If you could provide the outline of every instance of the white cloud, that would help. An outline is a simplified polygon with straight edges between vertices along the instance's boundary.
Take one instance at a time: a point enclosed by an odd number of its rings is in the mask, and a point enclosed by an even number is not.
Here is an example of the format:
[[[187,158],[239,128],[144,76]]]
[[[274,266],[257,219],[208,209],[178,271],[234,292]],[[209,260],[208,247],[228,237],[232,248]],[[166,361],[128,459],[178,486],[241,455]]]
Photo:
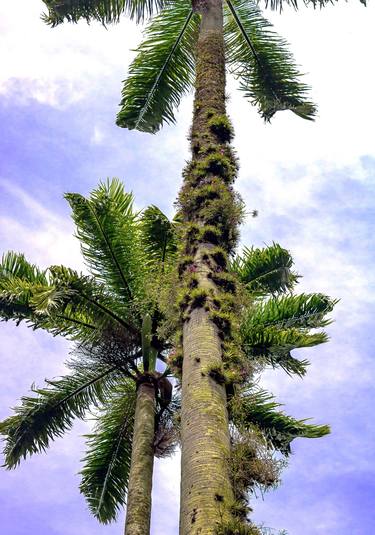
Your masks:
[[[71,221],[55,214],[37,201],[21,188],[4,180],[0,180],[0,191],[5,192],[10,206],[22,207],[23,218],[21,219],[17,216],[11,215],[12,209],[7,213],[0,214],[0,241],[2,251],[13,250],[20,252],[24,252],[29,261],[36,263],[42,268],[55,264],[65,264],[75,269],[82,270],[83,266],[78,240],[73,236],[74,228]]]
[[[107,30],[98,23],[87,24],[83,21],[77,25],[64,25],[54,28],[50,28],[40,20],[41,13],[45,11],[45,5],[39,0],[34,1],[22,0],[16,5],[13,1],[2,1],[0,8],[0,48],[4,51],[2,55],[2,68],[0,74],[0,92],[23,103],[32,98],[39,102],[62,108],[85,97],[99,81],[104,81],[113,75],[120,80],[125,74],[127,64],[131,56],[129,43],[135,44],[140,38],[140,32],[132,22],[126,21]]]

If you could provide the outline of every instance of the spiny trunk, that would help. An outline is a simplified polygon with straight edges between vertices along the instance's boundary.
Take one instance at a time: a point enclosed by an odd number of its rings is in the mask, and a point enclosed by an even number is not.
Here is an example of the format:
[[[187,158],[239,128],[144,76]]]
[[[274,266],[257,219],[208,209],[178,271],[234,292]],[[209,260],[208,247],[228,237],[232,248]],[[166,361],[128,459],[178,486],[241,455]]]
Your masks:
[[[155,385],[148,382],[144,382],[138,385],[132,449],[131,464],[129,479],[127,507],[126,514],[125,535],[147,535],[150,530],[151,504],[151,499],[154,455],[153,446],[155,427]]]
[[[185,288],[180,302],[183,314],[182,412],[181,417],[182,458],[180,535],[213,535],[229,518],[233,495],[228,467],[230,443],[223,359],[226,345],[231,337],[231,315],[234,305],[235,283],[227,271],[227,255],[234,247],[237,236],[237,226],[241,216],[241,206],[231,186],[236,174],[236,163],[229,144],[232,134],[231,126],[225,114],[225,64],[223,34],[223,17],[221,0],[206,0],[197,7],[202,16],[196,56],[197,64],[193,123],[191,135],[192,160],[184,171],[184,183],[179,196],[179,202],[186,226],[184,256],[181,260],[180,271]]]

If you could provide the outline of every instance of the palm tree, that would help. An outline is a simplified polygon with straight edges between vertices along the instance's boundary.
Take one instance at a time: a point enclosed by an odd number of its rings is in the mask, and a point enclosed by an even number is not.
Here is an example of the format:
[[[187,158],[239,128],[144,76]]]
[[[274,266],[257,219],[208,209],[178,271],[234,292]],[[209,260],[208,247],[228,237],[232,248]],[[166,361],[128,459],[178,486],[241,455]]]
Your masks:
[[[1,423],[0,430],[5,436],[5,467],[14,468],[27,456],[45,450],[53,439],[60,436],[71,427],[75,418],[84,418],[88,411],[95,409],[96,425],[87,442],[88,449],[84,462],[80,489],[86,498],[90,509],[99,521],[106,523],[114,519],[127,494],[126,534],[143,535],[150,531],[151,493],[154,455],[169,454],[175,441],[171,418],[176,402],[172,400],[172,386],[167,378],[168,367],[163,374],[156,370],[156,359],[164,360],[169,347],[168,340],[159,336],[157,330],[163,318],[156,300],[174,257],[175,245],[172,223],[153,205],[140,214],[134,211],[132,194],[126,193],[118,180],[99,185],[87,199],[77,194],[65,195],[71,206],[83,255],[91,275],[83,275],[63,266],[52,266],[44,271],[27,262],[23,255],[11,252],[4,255],[0,267],[0,316],[4,320],[26,321],[34,330],[39,328],[74,341],[73,357],[66,363],[71,373],[48,382],[45,388],[32,388],[34,396],[25,396],[13,415]]]
[[[174,111],[185,92],[194,87],[195,93],[191,143],[192,159],[184,171],[184,181],[179,197],[180,213],[185,229],[179,269],[181,282],[180,308],[182,352],[176,351],[171,363],[177,366],[182,363],[182,398],[181,433],[182,445],[181,534],[213,534],[217,528],[219,505],[224,522],[231,522],[230,504],[234,495],[227,462],[231,449],[228,408],[228,387],[221,381],[215,381],[206,369],[219,370],[228,362],[247,352],[253,343],[264,359],[270,359],[274,345],[270,328],[260,334],[250,319],[254,311],[252,306],[245,324],[249,330],[240,327],[242,291],[238,273],[231,272],[229,259],[236,246],[239,225],[244,213],[242,202],[232,189],[239,165],[230,144],[234,131],[226,114],[225,99],[225,81],[226,67],[238,79],[241,90],[268,122],[277,111],[287,109],[308,120],[313,119],[317,108],[306,98],[308,87],[301,82],[298,70],[284,40],[275,34],[256,3],[251,0],[181,0],[159,1],[146,0],[48,0],[46,22],[54,26],[65,21],[76,22],[80,19],[99,20],[105,24],[117,22],[122,12],[139,21],[150,15],[157,13],[146,28],[145,37],[131,66],[123,88],[121,106],[117,119],[118,126],[154,133],[166,122],[174,122]],[[301,324],[290,330],[279,331],[274,340],[284,344],[284,357],[305,340],[304,329],[309,328]],[[281,310],[270,300],[273,313],[282,315],[292,305],[286,296]],[[302,307],[316,306],[307,296],[298,303]],[[281,0],[271,0],[271,8],[282,8]],[[324,310],[329,311],[333,303],[325,298]],[[241,337],[246,331],[249,337],[244,349]],[[301,365],[289,356],[288,367],[292,362],[301,370]],[[288,0],[289,4],[297,8],[297,0]],[[233,381],[233,392],[242,383]],[[320,7],[327,4],[327,0],[319,0]],[[264,312],[270,313],[271,309],[264,305]]]

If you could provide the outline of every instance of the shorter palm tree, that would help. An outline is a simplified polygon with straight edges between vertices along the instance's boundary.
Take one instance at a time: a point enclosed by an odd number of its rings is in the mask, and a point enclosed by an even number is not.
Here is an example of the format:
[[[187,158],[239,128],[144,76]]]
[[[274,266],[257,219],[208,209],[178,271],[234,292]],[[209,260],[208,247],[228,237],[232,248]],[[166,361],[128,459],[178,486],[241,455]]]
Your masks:
[[[4,255],[0,267],[0,314],[3,320],[25,321],[34,329],[41,328],[55,335],[59,334],[74,342],[73,355],[67,363],[70,373],[60,378],[48,381],[45,388],[32,388],[33,396],[25,396],[14,414],[0,424],[0,432],[5,435],[5,467],[15,468],[23,457],[46,450],[52,440],[60,436],[71,427],[75,418],[83,418],[94,409],[97,424],[87,438],[88,450],[84,460],[80,490],[87,499],[90,509],[99,521],[106,523],[114,519],[127,494],[126,534],[143,535],[149,533],[151,506],[151,492],[154,454],[161,456],[170,453],[175,441],[172,416],[176,403],[172,398],[172,386],[167,378],[168,368],[162,374],[156,370],[157,359],[164,361],[169,349],[168,339],[158,336],[158,328],[163,318],[158,306],[157,297],[169,272],[176,247],[172,223],[153,205],[140,214],[134,211],[132,194],[126,192],[118,180],[99,185],[87,199],[75,193],[66,196],[71,206],[83,255],[90,274],[84,275],[63,266],[52,266],[44,271],[27,262],[23,255],[11,252]]]

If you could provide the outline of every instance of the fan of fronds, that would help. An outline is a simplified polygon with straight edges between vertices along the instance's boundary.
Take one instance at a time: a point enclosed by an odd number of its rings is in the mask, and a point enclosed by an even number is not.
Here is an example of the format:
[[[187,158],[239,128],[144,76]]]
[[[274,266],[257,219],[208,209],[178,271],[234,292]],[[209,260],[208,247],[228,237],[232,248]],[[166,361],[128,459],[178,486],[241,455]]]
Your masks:
[[[265,7],[274,10],[278,10],[281,12],[284,6],[284,2],[288,6],[292,7],[296,10],[298,10],[299,6],[298,0],[264,0]],[[322,8],[330,5],[334,5],[335,2],[338,2],[338,0],[301,0],[301,4],[308,7],[312,6],[315,10],[316,7]],[[367,4],[366,0],[359,0],[365,7]]]
[[[44,21],[53,27],[63,23],[64,21],[76,23],[82,19],[89,21],[96,20],[105,25],[118,22],[122,14],[125,14],[137,22],[141,22],[147,17],[160,10],[163,6],[165,2],[162,0],[43,0],[49,12],[43,16]]]
[[[164,122],[171,123],[175,122],[174,109],[178,107],[182,96],[192,88],[194,77],[194,52],[198,34],[199,16],[193,13],[190,3],[183,0],[176,0],[165,6],[161,13],[154,18],[146,28],[144,40],[137,50],[137,55],[130,66],[128,76],[124,83],[122,94],[121,108],[117,118],[117,125],[131,129],[154,133],[159,130]]]
[[[337,301],[321,294],[290,295],[272,298],[249,309],[244,318],[240,330],[243,350],[250,359],[262,359],[265,364],[283,368],[286,372],[291,374],[304,375],[309,361],[294,358],[291,354],[292,349],[310,347],[326,342],[329,338],[324,331],[310,333],[310,329],[318,328],[327,326],[330,322],[326,317]]]
[[[299,276],[292,270],[293,260],[289,252],[276,243],[264,248],[245,248],[242,253],[234,258],[231,263],[230,269],[237,274],[240,280],[244,283],[251,294],[256,296],[260,295],[275,294],[291,291],[298,280]]]
[[[15,415],[9,417],[0,424],[0,431],[6,438],[4,453],[5,457],[5,464],[7,468],[15,468],[23,457],[47,450],[52,440],[63,435],[65,431],[70,429],[75,418],[83,418],[89,408],[105,402],[106,397],[118,374],[114,368],[106,368],[99,374],[98,370],[77,361],[67,363],[72,370],[71,374],[54,380],[46,381],[47,385],[43,388],[31,387],[33,396],[25,396],[21,398],[21,405],[14,408]]]
[[[308,419],[297,420],[278,410],[281,404],[276,402],[272,395],[263,390],[256,390],[253,389],[241,392],[232,398],[230,405],[231,417],[235,425],[240,429],[247,429],[251,430],[254,426],[259,430],[266,439],[268,447],[279,451],[287,456],[291,453],[290,445],[293,440],[300,437],[307,438],[319,438],[330,433],[330,428],[326,425],[315,425],[306,423]]]
[[[130,468],[132,441],[136,396],[135,383],[128,380],[122,380],[106,400],[96,418],[96,424],[92,433],[87,436],[87,442],[88,450],[83,460],[84,464],[81,474],[82,478],[80,489],[86,498],[92,513],[103,523],[107,523],[115,519],[119,508],[124,505]]]
[[[263,118],[269,121],[276,112],[282,110],[290,110],[305,119],[313,119],[316,112],[316,106],[306,99],[306,93],[310,88],[299,80],[301,76],[285,41],[271,30],[272,26],[262,15],[257,3],[251,0],[226,0],[225,13],[225,26],[224,30],[227,53],[227,60],[230,71],[240,82],[240,88],[251,102],[257,106]]]

